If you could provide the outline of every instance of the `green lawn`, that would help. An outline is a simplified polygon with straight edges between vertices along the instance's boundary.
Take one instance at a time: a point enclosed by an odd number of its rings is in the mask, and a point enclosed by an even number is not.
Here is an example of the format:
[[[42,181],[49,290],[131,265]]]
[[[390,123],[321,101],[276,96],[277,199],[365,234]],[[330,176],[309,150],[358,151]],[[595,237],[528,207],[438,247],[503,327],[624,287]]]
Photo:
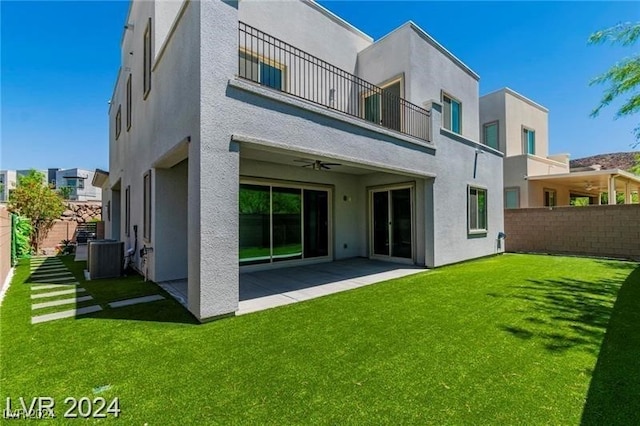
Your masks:
[[[199,325],[173,300],[103,311],[85,317],[31,325],[27,263],[21,264],[1,308],[1,353],[0,398],[51,396],[58,401],[60,422],[64,397],[120,397],[120,420],[126,424],[414,424],[634,424],[640,423],[640,269],[637,264],[593,259],[524,255],[505,255],[439,269],[314,300],[245,316]],[[143,294],[165,293],[133,276],[123,281],[95,281],[81,284],[101,303]],[[81,266],[65,258],[80,278]],[[108,389],[96,394],[94,389],[108,385]]]

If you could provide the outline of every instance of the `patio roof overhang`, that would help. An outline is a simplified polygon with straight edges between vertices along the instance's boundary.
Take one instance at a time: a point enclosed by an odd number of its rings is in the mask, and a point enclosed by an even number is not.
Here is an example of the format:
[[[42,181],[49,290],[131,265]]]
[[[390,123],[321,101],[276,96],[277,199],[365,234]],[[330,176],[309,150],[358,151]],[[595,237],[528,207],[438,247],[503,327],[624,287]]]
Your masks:
[[[546,182],[552,184],[563,185],[580,194],[592,194],[595,196],[603,192],[609,192],[613,191],[623,193],[630,193],[640,191],[640,176],[618,169],[609,169],[607,170],[598,170],[574,172],[561,174],[549,175],[527,176],[527,181]]]

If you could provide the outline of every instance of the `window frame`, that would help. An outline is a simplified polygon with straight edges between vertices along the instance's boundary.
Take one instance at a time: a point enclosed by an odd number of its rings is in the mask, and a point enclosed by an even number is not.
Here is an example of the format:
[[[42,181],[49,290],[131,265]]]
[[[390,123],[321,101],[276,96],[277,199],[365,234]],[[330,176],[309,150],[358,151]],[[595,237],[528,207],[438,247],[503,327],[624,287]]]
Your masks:
[[[127,132],[130,131],[132,124],[132,75],[133,74],[129,73],[126,84],[126,126]]]
[[[152,233],[151,229],[152,219],[152,174],[150,169],[144,173],[143,178],[143,240],[148,243],[151,241]]]
[[[520,202],[520,187],[508,187],[504,188],[504,209],[516,209],[520,208],[521,203]],[[508,207],[507,202],[507,192],[509,191],[514,191],[516,192],[517,200],[517,207]]]
[[[462,123],[463,119],[463,110],[462,106],[463,104],[461,100],[451,95],[447,92],[441,90],[441,101],[443,108],[442,119],[441,126],[445,129],[457,134],[462,135],[463,129]],[[453,112],[452,107],[453,101],[459,105],[458,118],[458,131],[453,130]],[[444,119],[445,117],[445,112],[444,108],[446,107],[445,102],[445,98],[449,100],[449,127],[447,127]]]
[[[130,185],[128,185],[125,189],[125,234],[128,238],[130,235],[130,212],[131,208],[130,199],[131,201],[130,192]]]
[[[152,35],[151,31],[152,25],[152,21],[149,17],[143,36],[143,99],[146,100],[151,90],[152,68]]]
[[[493,120],[495,121],[488,122],[484,124],[483,125],[483,144],[494,149],[499,150],[500,144],[500,138],[499,140],[500,133],[499,124],[499,120]],[[488,144],[487,141],[487,130],[490,126],[494,126],[495,124],[496,128],[496,146],[494,147]]]
[[[522,126],[522,135],[523,153],[527,155],[536,155],[536,140],[535,129],[526,126]],[[529,145],[528,134],[533,134],[533,152],[529,152]]]
[[[488,190],[484,187],[476,185],[467,185],[467,231],[469,236],[486,236],[488,232]],[[472,227],[472,191],[476,191],[476,209],[475,213],[476,217],[476,224],[480,224],[480,210],[478,201],[479,199],[479,192],[484,192],[484,228]]]
[[[118,140],[121,134],[122,125],[121,118],[121,104],[119,104],[118,109],[116,113],[115,120],[115,139]]]

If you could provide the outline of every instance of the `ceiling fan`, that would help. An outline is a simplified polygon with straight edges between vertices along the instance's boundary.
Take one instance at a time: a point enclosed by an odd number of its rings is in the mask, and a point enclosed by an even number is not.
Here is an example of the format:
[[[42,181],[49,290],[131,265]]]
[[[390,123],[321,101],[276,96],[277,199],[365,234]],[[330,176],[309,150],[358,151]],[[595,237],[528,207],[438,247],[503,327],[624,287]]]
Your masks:
[[[324,162],[320,160],[302,159],[296,159],[295,162],[307,163],[300,167],[309,167],[315,170],[329,170],[332,168],[328,166],[340,166],[340,163],[332,163]]]
[[[594,188],[593,184],[591,182],[587,181],[585,184],[585,190],[590,191],[592,191]]]

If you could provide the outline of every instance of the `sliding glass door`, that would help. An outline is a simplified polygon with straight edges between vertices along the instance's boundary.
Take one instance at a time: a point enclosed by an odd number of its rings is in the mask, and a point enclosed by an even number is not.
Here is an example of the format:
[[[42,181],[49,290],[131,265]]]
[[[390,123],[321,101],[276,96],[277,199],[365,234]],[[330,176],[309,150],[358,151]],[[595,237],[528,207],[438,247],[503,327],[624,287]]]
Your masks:
[[[329,190],[256,184],[241,184],[239,194],[239,225],[240,229],[239,256],[240,266],[329,256]]]
[[[405,259],[413,259],[413,216],[412,187],[407,187],[376,190],[371,190],[371,257],[383,257]]]

